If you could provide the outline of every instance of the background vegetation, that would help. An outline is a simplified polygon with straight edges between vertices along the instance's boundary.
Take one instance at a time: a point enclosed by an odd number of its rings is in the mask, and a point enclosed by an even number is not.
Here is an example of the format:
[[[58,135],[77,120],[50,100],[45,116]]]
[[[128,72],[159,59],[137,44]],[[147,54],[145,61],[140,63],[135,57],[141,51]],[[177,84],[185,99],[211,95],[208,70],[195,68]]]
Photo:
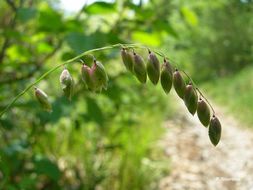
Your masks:
[[[77,12],[70,14],[61,9],[58,1],[48,0],[2,0],[0,4],[0,104],[1,110],[10,102],[12,98],[43,73],[58,64],[87,50],[112,44],[132,42],[141,43],[160,50],[167,54],[175,65],[187,71],[198,84],[203,85],[208,95],[219,103],[225,105],[249,125],[253,123],[252,116],[252,81],[251,77],[253,54],[253,2],[249,0],[209,0],[203,1],[187,0],[153,0],[145,1],[118,0],[110,3],[102,1],[86,4]],[[140,85],[134,77],[126,71],[121,62],[118,49],[96,53],[95,56],[104,63],[110,79],[108,90],[97,95],[84,89],[80,75],[80,62],[68,66],[76,83],[75,94],[71,102],[62,96],[59,81],[60,69],[37,85],[50,95],[54,111],[50,114],[42,111],[34,98],[32,89],[12,109],[0,119],[1,134],[0,143],[0,189],[134,189],[157,189],[158,180],[169,172],[169,161],[163,158],[163,152],[156,145],[164,130],[161,126],[168,119],[175,116],[175,106],[171,96],[166,96],[158,86],[154,87],[150,82],[146,85]],[[148,52],[141,52],[145,57]]]

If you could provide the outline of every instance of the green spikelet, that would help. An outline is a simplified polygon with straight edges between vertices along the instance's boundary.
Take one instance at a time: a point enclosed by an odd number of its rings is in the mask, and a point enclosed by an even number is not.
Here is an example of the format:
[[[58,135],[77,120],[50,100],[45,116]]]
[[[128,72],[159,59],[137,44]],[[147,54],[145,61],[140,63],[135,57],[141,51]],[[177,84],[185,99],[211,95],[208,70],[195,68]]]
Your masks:
[[[185,89],[186,87],[185,82],[179,71],[178,72],[177,68],[173,74],[173,85],[175,90],[179,97],[183,99],[184,97]]]
[[[165,60],[167,59],[164,59],[164,62],[162,66],[161,77],[161,85],[166,94],[168,94],[170,91],[172,86],[173,80],[173,71],[172,66],[169,64],[170,63]]]
[[[219,119],[215,116],[213,116],[210,122],[209,127],[209,136],[210,140],[215,147],[219,142],[221,137],[221,132],[222,130],[221,125]]]
[[[121,54],[122,60],[125,66],[128,71],[133,72],[133,64],[134,66],[133,59],[133,55],[125,49],[123,47],[121,50]]]
[[[108,77],[104,67],[101,63],[95,60],[93,65],[91,69],[92,70],[91,75],[92,80],[93,80],[95,91],[100,91],[103,89],[101,88],[107,89]]]
[[[35,96],[42,107],[45,111],[52,112],[52,107],[47,95],[45,92],[38,88],[35,88]]]
[[[194,115],[197,109],[198,97],[197,93],[195,89],[192,85],[193,84],[188,84],[186,87],[185,91],[184,100],[186,106],[189,112],[193,115]]]
[[[65,96],[66,96],[70,101],[73,93],[74,85],[74,81],[68,70],[65,68],[62,72],[60,76],[60,83]]]
[[[206,102],[200,98],[198,102],[197,110],[197,114],[199,119],[202,124],[206,127],[209,125],[210,121],[211,113],[210,115],[210,110]]]
[[[94,83],[91,76],[92,75],[92,71],[90,67],[84,64],[83,64],[81,69],[81,73],[82,79],[87,88],[93,91],[94,91],[95,87]]]
[[[94,56],[91,54],[85,54],[82,58],[82,62],[84,62],[87,66],[91,67],[93,64],[94,60]]]
[[[139,55],[135,53],[134,54],[134,73],[138,80],[142,83],[146,83],[147,77],[147,73],[145,64],[143,58]]]
[[[158,59],[154,53],[149,51],[149,53],[146,67],[147,69],[147,73],[149,78],[151,82],[155,85],[158,83],[160,76],[160,64]]]

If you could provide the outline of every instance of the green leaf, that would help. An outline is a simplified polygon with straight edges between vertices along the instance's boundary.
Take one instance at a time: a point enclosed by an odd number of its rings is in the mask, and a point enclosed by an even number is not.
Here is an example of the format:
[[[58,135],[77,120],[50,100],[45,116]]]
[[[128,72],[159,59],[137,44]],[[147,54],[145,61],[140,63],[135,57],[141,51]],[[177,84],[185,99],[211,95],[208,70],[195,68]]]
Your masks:
[[[115,3],[110,3],[104,2],[100,1],[102,2],[96,2],[90,5],[85,8],[85,12],[89,14],[108,14],[113,13],[117,10],[116,9]]]
[[[28,49],[21,45],[14,45],[10,46],[7,50],[6,53],[11,60],[16,61],[24,62],[28,61],[31,55],[31,54]]]
[[[167,32],[167,33],[172,35],[173,37],[178,38],[178,34],[177,33],[174,29],[170,24],[170,23],[164,20],[157,20],[153,23],[153,27],[154,26],[156,30],[160,31],[164,31]]]
[[[18,40],[22,38],[23,34],[21,32],[17,31],[13,30],[15,29],[10,29],[6,28],[1,35],[3,35],[9,38],[18,39]]]
[[[136,16],[136,18],[141,19],[139,20],[145,21],[153,17],[151,16],[154,16],[154,12],[155,13],[153,9],[148,7],[145,7],[145,10],[144,8],[140,6],[135,4],[136,3],[131,2],[127,1],[129,2],[125,2],[126,7],[130,8],[131,10],[135,12]]]
[[[47,176],[53,180],[57,181],[60,178],[61,174],[61,173],[57,165],[51,161],[47,158],[43,157],[36,157],[34,161],[35,167],[35,171],[39,174],[43,174]]]
[[[88,36],[85,35],[85,34],[77,32],[72,32],[68,34],[65,38],[66,41],[72,50],[73,50],[78,54],[79,54],[87,50],[98,47],[103,47],[101,46],[105,45],[108,40],[108,36],[109,37],[107,33],[103,33],[99,31],[96,32]]]
[[[52,51],[53,51],[53,46],[52,46],[45,42],[41,42],[37,44],[36,48],[38,53],[48,53]]]
[[[193,11],[187,7],[182,7],[181,9],[181,13],[183,16],[186,22],[192,26],[194,26],[198,25],[198,20],[197,16],[194,11]]]
[[[82,53],[84,51],[89,49],[89,42],[88,44],[89,39],[88,37],[81,33],[73,32],[72,32],[68,34],[65,39],[66,41],[72,50],[73,49],[78,55],[78,53]]]
[[[148,33],[140,31],[136,31],[135,33],[134,31],[132,35],[133,41],[139,42],[150,46],[157,46],[161,45],[161,40],[160,36],[156,33]]]
[[[26,22],[32,19],[36,16],[37,12],[34,8],[19,8],[17,11],[17,17],[20,21],[25,22]]]
[[[41,11],[40,9],[38,20],[36,21],[38,25],[38,27],[40,31],[55,32],[60,32],[64,31],[65,27],[65,26],[62,21],[62,17],[60,13],[53,10],[52,8],[45,6],[46,7],[42,7]]]
[[[19,183],[20,190],[21,189],[33,189],[35,188],[36,180],[31,177],[27,176],[24,176]]]

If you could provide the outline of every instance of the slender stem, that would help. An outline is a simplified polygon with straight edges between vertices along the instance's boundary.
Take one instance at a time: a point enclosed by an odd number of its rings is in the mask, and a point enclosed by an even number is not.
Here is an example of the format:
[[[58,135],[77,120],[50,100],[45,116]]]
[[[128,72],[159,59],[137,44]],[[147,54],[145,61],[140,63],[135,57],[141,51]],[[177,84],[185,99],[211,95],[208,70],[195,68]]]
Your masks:
[[[204,98],[208,104],[211,108],[214,116],[215,116],[215,112],[212,106],[208,100],[199,89],[199,88],[196,87],[197,92],[198,91],[202,98]]]
[[[22,96],[35,85],[59,68],[66,65],[79,60],[85,55],[95,52],[100,51],[112,49],[121,47],[122,48],[131,49],[135,48],[146,49],[150,49],[140,44],[123,44],[117,43],[119,44],[116,44],[99,48],[93,49],[86,51],[79,55],[60,64],[59,64],[45,73],[35,81],[29,85],[12,100],[0,113],[0,118],[15,104],[18,99]],[[167,57],[161,52],[154,50],[152,50],[154,53],[164,58],[164,59],[171,60]],[[211,105],[198,88],[196,88],[196,89],[207,102],[211,108],[213,112],[214,115],[215,113],[213,108]],[[189,79],[192,83],[195,87],[196,86],[192,79],[190,77],[186,72],[182,71]]]
[[[196,86],[194,82],[191,78],[185,71],[181,70],[190,81],[193,85],[194,86]]]

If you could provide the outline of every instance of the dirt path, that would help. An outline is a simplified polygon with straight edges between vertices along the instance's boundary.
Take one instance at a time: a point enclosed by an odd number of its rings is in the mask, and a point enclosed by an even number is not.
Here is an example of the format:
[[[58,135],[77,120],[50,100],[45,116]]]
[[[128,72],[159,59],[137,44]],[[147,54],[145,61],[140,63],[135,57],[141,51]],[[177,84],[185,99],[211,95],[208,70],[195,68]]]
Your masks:
[[[171,174],[160,181],[160,189],[163,190],[253,190],[253,131],[242,127],[233,118],[226,115],[220,110],[217,114],[222,123],[223,128],[221,141],[215,149],[210,142],[207,129],[202,126],[196,117],[192,118],[192,116],[185,111],[185,113],[181,113],[181,116],[176,120],[166,124],[168,131],[161,143],[165,150],[166,154],[171,160]],[[185,107],[180,110],[186,110]]]

